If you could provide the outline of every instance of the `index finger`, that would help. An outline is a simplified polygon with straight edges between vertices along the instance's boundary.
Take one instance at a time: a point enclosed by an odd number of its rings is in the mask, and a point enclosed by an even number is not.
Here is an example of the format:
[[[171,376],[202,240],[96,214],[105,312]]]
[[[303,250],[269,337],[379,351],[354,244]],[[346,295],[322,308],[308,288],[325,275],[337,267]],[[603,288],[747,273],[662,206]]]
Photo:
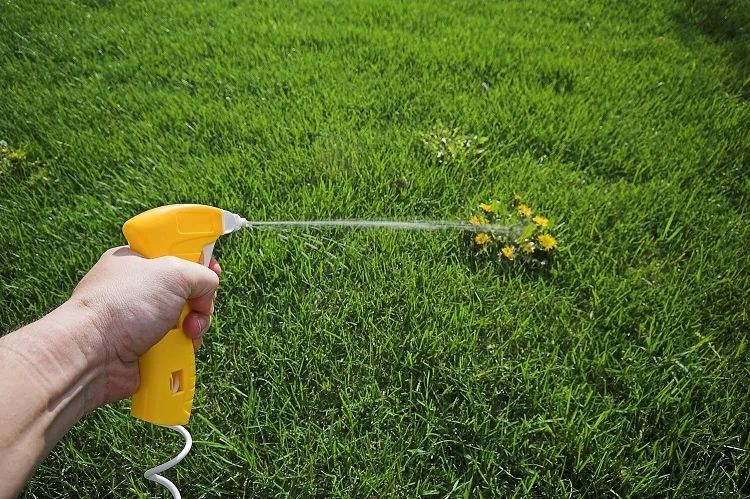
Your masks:
[[[220,265],[216,259],[212,258],[210,262],[208,267],[212,270],[220,277],[222,273],[222,269],[221,269]]]

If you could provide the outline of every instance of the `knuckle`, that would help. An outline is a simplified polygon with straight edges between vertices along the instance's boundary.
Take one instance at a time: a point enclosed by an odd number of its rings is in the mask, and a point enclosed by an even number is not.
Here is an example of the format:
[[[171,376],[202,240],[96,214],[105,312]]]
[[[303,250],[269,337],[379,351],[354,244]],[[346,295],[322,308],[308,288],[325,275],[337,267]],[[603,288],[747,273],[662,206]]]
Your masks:
[[[101,254],[100,258],[107,258],[111,257],[117,253],[127,249],[128,252],[132,252],[128,246],[115,246],[117,247],[113,247],[106,250]]]
[[[107,258],[113,254],[116,250],[118,248],[109,248],[101,254],[99,259],[103,259]]]

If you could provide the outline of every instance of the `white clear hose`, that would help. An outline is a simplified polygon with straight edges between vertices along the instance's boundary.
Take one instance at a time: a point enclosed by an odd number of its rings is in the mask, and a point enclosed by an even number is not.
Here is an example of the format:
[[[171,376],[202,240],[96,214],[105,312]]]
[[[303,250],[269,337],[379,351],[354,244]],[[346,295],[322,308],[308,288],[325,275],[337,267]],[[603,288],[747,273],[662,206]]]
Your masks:
[[[162,464],[147,470],[143,475],[147,479],[160,484],[167,488],[172,495],[174,499],[181,499],[180,493],[176,486],[168,479],[160,475],[163,471],[167,470],[178,464],[189,452],[192,446],[192,438],[188,431],[182,426],[179,425],[166,427],[176,431],[182,435],[185,440],[185,445],[182,451],[174,458]]]

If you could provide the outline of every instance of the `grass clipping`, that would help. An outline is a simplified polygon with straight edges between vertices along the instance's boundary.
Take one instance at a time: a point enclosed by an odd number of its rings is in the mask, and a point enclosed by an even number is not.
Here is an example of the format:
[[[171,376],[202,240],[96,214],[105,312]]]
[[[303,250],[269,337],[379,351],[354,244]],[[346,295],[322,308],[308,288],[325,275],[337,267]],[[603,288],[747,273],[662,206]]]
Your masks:
[[[552,233],[553,221],[534,212],[519,195],[514,195],[509,207],[496,200],[489,203],[478,204],[479,211],[470,218],[469,222],[473,225],[482,226],[487,224],[488,230],[470,236],[469,243],[476,258],[480,260],[487,260],[507,265],[522,265],[529,268],[549,268],[558,246],[558,241]],[[502,226],[510,228],[502,232],[493,231],[492,226]]]

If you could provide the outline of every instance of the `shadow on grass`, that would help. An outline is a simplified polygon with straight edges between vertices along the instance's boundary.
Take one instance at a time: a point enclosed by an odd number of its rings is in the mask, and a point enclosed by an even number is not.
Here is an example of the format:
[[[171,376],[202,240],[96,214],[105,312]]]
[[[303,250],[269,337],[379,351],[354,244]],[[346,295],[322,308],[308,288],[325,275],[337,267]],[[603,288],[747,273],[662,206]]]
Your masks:
[[[95,8],[111,8],[116,5],[115,0],[83,0],[80,2],[88,7]]]
[[[704,36],[710,39],[730,56],[737,68],[740,84],[740,97],[744,100],[750,100],[750,82],[748,78],[750,74],[750,1],[744,0],[685,0],[680,11],[673,16],[677,27],[676,31],[684,43],[692,44],[697,37]]]

